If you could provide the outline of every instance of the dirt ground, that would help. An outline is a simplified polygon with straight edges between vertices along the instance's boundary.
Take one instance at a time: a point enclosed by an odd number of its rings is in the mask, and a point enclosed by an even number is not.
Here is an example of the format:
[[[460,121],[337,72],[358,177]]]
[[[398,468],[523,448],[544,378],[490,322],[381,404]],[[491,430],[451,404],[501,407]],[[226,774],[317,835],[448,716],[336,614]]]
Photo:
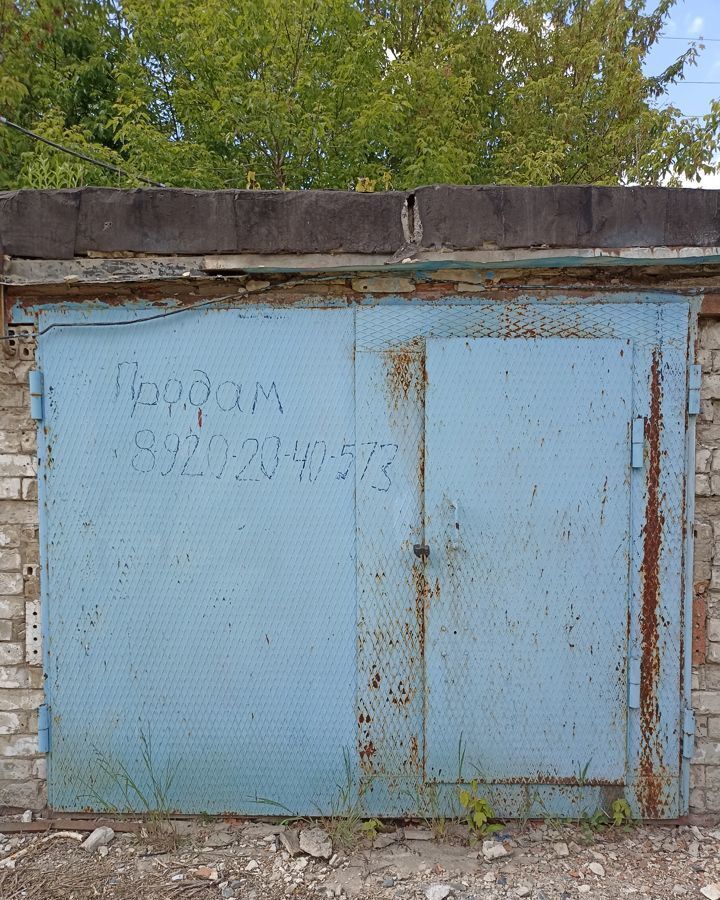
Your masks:
[[[391,828],[349,850],[338,845],[337,832],[330,852],[327,833],[309,832],[314,823],[283,826],[278,824],[183,821],[173,823],[174,833],[136,825],[133,833],[116,832],[108,843],[90,852],[80,846],[92,826],[76,831],[17,832],[18,819],[0,821],[0,872],[0,899],[9,900],[86,900],[92,898],[212,900],[219,898],[243,900],[340,897],[387,900],[490,900],[527,897],[531,900],[574,900],[578,898],[605,898],[609,900],[684,897],[720,900],[720,829],[692,826],[640,826],[592,831],[586,827],[535,823],[507,826],[489,841],[470,845],[465,832],[453,826],[443,840],[436,840],[427,828]],[[309,854],[316,853],[332,854],[330,859]]]

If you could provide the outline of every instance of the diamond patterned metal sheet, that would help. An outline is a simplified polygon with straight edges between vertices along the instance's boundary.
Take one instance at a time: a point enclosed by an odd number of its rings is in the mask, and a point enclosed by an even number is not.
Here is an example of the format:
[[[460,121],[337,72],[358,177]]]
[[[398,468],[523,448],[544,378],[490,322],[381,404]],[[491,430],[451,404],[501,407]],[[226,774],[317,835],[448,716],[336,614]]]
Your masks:
[[[329,812],[347,773],[368,814],[453,810],[459,781],[481,772],[488,780],[485,793],[501,815],[574,815],[625,794],[638,814],[672,817],[680,811],[681,676],[688,302],[675,296],[629,294],[581,299],[518,297],[510,303],[465,296],[432,303],[401,299],[321,310],[324,300],[310,297],[296,308],[254,307],[193,312],[128,327],[54,329],[40,340],[47,417],[39,439],[43,480],[45,653],[51,718],[50,801],[55,808],[143,807],[143,800],[122,790],[122,771],[130,772],[145,796],[153,791],[148,766],[170,782],[167,803],[184,812]],[[39,312],[40,325],[98,323],[147,315],[148,308],[112,309],[55,304]],[[631,418],[645,419],[641,467],[628,469]],[[503,373],[514,387],[503,403],[487,389],[487,372]],[[643,676],[638,704],[626,702],[627,670],[637,664]],[[545,612],[541,595],[547,590],[560,599]]]
[[[626,676],[630,515],[630,423],[632,416],[632,346],[630,340],[506,339],[432,339],[427,342],[426,451],[426,507],[429,581],[439,586],[429,605],[426,642],[427,674],[427,773],[431,779],[456,781],[459,755],[483,781],[624,783],[626,751]]]
[[[134,327],[66,329],[48,333],[42,347],[47,403],[46,491],[49,570],[48,682],[52,706],[51,803],[55,808],[142,805],[139,796],[124,797],[118,782],[124,767],[151,797],[150,773],[142,757],[145,741],[151,741],[154,774],[171,775],[168,803],[182,811],[271,810],[259,797],[305,812],[328,805],[347,750],[355,745],[355,535],[353,475],[344,479],[343,448],[355,443],[352,311],[196,312]]]

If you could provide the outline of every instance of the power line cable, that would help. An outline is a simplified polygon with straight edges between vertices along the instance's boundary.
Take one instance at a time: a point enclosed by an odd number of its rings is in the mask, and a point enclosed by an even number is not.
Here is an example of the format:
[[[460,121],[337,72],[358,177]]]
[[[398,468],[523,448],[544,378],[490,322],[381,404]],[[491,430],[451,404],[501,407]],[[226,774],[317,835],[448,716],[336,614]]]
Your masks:
[[[667,40],[687,42],[720,42],[720,38],[708,38],[700,36],[692,37],[677,37],[662,34],[658,36],[659,40]]]
[[[49,139],[11,121],[0,114],[0,123],[9,127],[31,138],[46,144],[58,150],[83,160],[92,164],[128,178],[135,179],[146,184],[157,187],[166,187],[166,185],[138,175],[135,175],[121,168],[106,162],[96,159],[76,150],[69,148]]]
[[[101,322],[74,322],[68,323],[58,322],[52,323],[33,333],[20,333],[0,336],[0,340],[9,341],[31,341],[57,328],[94,328],[128,326],[134,325],[165,318],[227,301],[266,293],[275,289],[292,287],[337,280],[338,274],[323,276],[315,276],[274,283],[251,290],[240,289],[234,293],[212,298],[143,317]]]

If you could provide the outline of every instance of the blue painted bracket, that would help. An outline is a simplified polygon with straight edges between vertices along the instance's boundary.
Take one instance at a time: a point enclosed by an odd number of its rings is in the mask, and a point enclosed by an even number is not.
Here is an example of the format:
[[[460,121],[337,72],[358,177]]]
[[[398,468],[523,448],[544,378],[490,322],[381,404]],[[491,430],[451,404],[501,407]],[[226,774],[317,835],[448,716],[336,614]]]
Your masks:
[[[688,398],[688,415],[698,415],[700,410],[701,367],[699,364],[692,364],[689,369]]]
[[[42,421],[43,417],[43,373],[36,369],[29,372],[30,411],[31,417],[37,421]]]
[[[628,690],[628,707],[631,709],[638,709],[640,705],[641,665],[641,661],[639,657],[635,656],[631,656],[629,663]]]
[[[632,423],[632,440],[631,463],[632,468],[642,468],[644,463],[644,443],[645,421],[643,417],[636,417]]]
[[[41,704],[38,710],[38,748],[40,753],[45,753],[49,752],[49,748],[50,742],[49,737],[50,721],[48,708],[47,704]]]

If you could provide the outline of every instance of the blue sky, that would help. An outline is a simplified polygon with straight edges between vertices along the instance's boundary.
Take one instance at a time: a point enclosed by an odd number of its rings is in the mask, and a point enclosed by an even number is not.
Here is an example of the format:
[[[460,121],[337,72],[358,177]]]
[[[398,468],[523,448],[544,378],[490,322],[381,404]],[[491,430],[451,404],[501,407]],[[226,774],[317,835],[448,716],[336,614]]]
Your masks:
[[[704,37],[707,41],[700,55],[697,66],[688,70],[688,81],[671,87],[668,98],[687,115],[702,115],[708,111],[710,100],[720,96],[720,10],[720,0],[679,0],[671,12],[670,19],[664,30],[664,36],[650,54],[647,67],[648,72],[654,74],[660,71],[683,51],[688,45],[687,39]],[[690,83],[699,81],[719,82],[714,85]]]
[[[668,100],[686,115],[700,116],[708,112],[710,102],[715,98],[720,98],[720,14],[720,0],[678,0],[671,13],[670,18],[664,30],[664,35],[649,56],[646,68],[649,74],[657,74],[688,46],[688,39],[705,38],[704,48],[700,53],[697,66],[687,69],[687,80],[669,88]],[[720,174],[704,177],[700,186],[720,188]],[[715,84],[700,84],[695,82],[718,82]]]

